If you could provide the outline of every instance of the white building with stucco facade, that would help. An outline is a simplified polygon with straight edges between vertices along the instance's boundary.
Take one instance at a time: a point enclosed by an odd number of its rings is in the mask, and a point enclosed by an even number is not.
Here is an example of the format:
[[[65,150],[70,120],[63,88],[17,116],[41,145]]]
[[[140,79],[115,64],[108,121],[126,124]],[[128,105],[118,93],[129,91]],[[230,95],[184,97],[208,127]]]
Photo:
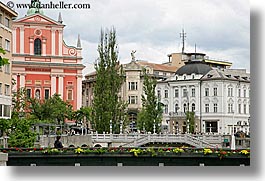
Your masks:
[[[176,74],[162,81],[158,82],[156,87],[157,95],[160,100],[164,105],[163,121],[162,123],[164,128],[167,128],[167,131],[171,133],[184,133],[189,131],[188,122],[187,123],[185,112],[194,112],[195,114],[194,132],[197,133],[222,134],[228,134],[235,133],[239,131],[249,134],[250,106],[250,74],[245,71],[247,70],[235,69],[213,69],[201,60],[194,60],[188,62],[182,67],[176,71]]]

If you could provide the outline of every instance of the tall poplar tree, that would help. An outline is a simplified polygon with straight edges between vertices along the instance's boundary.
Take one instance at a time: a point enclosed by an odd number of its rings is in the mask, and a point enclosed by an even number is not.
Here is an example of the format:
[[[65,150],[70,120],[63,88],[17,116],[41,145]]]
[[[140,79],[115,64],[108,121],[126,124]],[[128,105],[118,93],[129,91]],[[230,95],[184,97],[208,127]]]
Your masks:
[[[122,67],[119,63],[118,58],[118,47],[116,41],[116,31],[113,27],[109,32],[107,29],[105,33],[102,29],[101,34],[100,42],[98,48],[99,57],[95,65],[96,73],[96,81],[93,92],[94,94],[92,110],[92,126],[94,130],[99,131],[97,133],[110,132],[110,123],[112,126],[112,133],[118,133],[120,128],[121,119],[125,125],[125,113],[126,105],[123,101],[119,100],[118,95],[120,89],[125,79],[124,79]]]
[[[145,68],[143,71],[144,78],[143,87],[144,93],[142,96],[142,108],[138,115],[137,120],[137,126],[139,130],[144,130],[148,132],[154,132],[154,124],[155,126],[155,132],[157,133],[161,131],[160,128],[162,120],[162,105],[158,100],[158,99],[155,94],[156,83],[157,83],[155,79],[148,75],[147,74]]]

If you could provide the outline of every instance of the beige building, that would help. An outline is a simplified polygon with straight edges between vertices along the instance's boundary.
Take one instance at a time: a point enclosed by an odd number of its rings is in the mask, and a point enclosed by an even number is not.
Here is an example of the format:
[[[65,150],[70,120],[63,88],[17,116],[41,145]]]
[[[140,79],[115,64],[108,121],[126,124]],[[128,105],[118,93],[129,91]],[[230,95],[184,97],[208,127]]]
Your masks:
[[[11,82],[12,78],[11,77],[12,51],[12,19],[16,17],[17,17],[17,13],[10,9],[1,2],[0,3],[0,47],[4,49],[7,53],[4,55],[0,55],[1,56],[5,58],[9,59],[10,64],[2,66],[0,66],[0,118],[10,118],[11,114],[11,106],[12,102],[11,93],[11,88],[12,84]]]

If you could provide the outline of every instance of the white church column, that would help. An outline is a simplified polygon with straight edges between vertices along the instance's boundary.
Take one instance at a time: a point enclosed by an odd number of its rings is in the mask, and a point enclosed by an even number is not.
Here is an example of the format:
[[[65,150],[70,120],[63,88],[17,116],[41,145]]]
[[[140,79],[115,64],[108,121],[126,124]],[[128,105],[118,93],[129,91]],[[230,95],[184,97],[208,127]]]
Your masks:
[[[63,40],[62,35],[63,37],[62,32],[64,31],[60,30],[59,31],[59,56],[62,56],[62,47],[63,41],[62,38]]]
[[[61,96],[62,100],[63,98],[64,88],[63,90],[64,86],[63,88],[64,82],[64,77],[65,76],[61,75],[59,77],[59,90],[58,88],[59,91],[58,92]]]
[[[51,75],[51,95],[54,95],[56,92],[56,75]]]
[[[52,31],[52,37],[51,35],[52,44],[52,48],[51,46],[52,49],[51,50],[53,51],[51,52],[53,57],[55,54],[55,30],[54,29],[50,30]]]
[[[30,44],[30,55],[34,55],[34,38],[32,37],[30,37],[30,42],[29,40]]]
[[[25,74],[20,74],[20,88],[25,87]]]
[[[77,76],[77,90],[76,88],[77,92],[77,109],[80,109],[82,105],[82,76]]]

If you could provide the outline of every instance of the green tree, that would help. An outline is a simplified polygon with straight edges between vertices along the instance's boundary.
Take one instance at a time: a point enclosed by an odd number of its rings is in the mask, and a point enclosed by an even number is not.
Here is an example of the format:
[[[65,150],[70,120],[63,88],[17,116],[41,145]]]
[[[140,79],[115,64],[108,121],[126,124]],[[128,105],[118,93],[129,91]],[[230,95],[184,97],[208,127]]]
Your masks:
[[[73,113],[75,114],[74,117],[75,119],[77,124],[85,123],[90,120],[92,110],[91,107],[81,107],[81,108]]]
[[[0,63],[0,67],[6,64],[9,64],[9,59],[5,58],[3,58],[0,54]],[[6,53],[4,49],[0,47],[0,53],[1,54],[5,55]]]
[[[137,125],[138,129],[143,130],[145,129],[148,132],[153,132],[154,126],[155,123],[156,130],[154,131],[159,132],[161,132],[160,127],[162,120],[162,105],[158,100],[158,99],[155,94],[156,82],[155,78],[151,77],[152,76],[147,75],[145,68],[143,71],[144,78],[143,87],[144,93],[142,96],[142,108],[137,117]]]
[[[14,92],[12,96],[12,106],[13,104],[12,116],[10,117],[18,119],[19,118],[26,117],[28,108],[28,103],[29,99],[28,99],[26,94],[26,90],[25,88],[21,88],[16,91],[18,92]]]
[[[35,123],[31,120],[23,118],[21,119],[14,118],[12,119],[11,120],[11,131],[8,136],[9,136],[8,143],[9,147],[25,147],[23,148],[33,147],[36,139],[37,134],[33,131],[32,126]]]
[[[186,130],[190,133],[194,133],[195,129],[194,130],[195,120],[195,113],[193,112],[187,111],[186,114],[186,121],[189,120],[189,130]]]
[[[0,118],[0,137],[5,136],[8,134],[8,130],[9,130],[11,126],[11,122],[10,119],[6,119]]]
[[[116,41],[116,32],[114,28],[109,31],[103,32],[102,29],[101,34],[100,42],[98,48],[99,57],[95,65],[96,72],[97,74],[96,79],[96,83],[94,89],[94,96],[92,110],[92,127],[100,133],[104,132],[110,132],[110,120],[112,120],[113,133],[119,132],[120,120],[125,120],[125,114],[126,104],[118,98],[118,94],[122,84],[124,81],[122,65],[121,67],[118,60],[118,47]]]
[[[32,117],[32,118],[40,120],[47,120],[52,121],[57,124],[63,124],[65,120],[65,119],[69,119],[73,113],[72,106],[70,103],[66,102],[61,99],[60,95],[56,94],[53,95],[53,96],[46,100],[32,99],[29,100],[29,105],[30,103],[29,110],[30,114]]]

